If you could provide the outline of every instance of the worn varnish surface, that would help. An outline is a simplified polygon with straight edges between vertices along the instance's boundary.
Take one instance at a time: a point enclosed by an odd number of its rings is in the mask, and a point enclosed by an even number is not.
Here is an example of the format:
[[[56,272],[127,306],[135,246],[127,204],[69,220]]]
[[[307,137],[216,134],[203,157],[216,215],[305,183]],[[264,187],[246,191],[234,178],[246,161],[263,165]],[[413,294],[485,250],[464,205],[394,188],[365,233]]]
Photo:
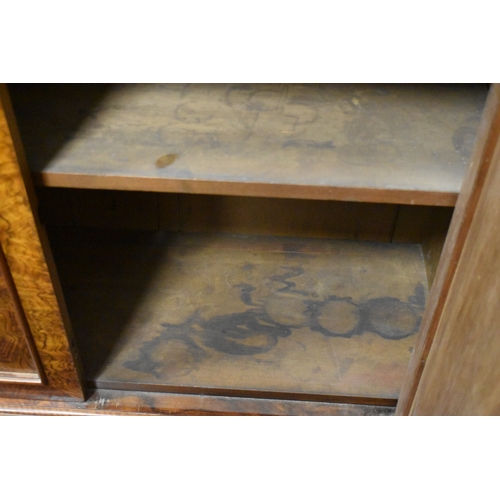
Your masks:
[[[318,395],[364,399],[385,399],[395,403],[408,362],[425,301],[427,280],[419,246],[281,238],[203,235],[109,233],[81,232],[79,237],[65,230],[52,236],[65,293],[88,377],[99,386],[179,391],[218,390],[220,394],[233,391]]]
[[[40,381],[36,366],[29,347],[24,326],[20,321],[19,314],[19,305],[17,301],[17,297],[13,295],[10,276],[7,275],[8,271],[2,249],[0,248],[0,380],[31,380]]]
[[[436,85],[256,85],[185,85],[72,86],[11,86],[31,167],[44,185],[106,189],[127,189],[303,198],[314,198],[395,203],[453,205],[460,188],[486,96],[486,86]]]
[[[45,388],[33,387],[34,393],[54,393],[70,397],[82,397],[83,393],[70,342],[70,335],[61,313],[64,309],[64,303],[61,296],[57,297],[55,288],[57,284],[54,269],[49,273],[50,253],[43,242],[44,235],[32,210],[34,198],[21,146],[17,140],[15,121],[4,86],[0,85],[0,241],[17,294],[42,365],[47,384]],[[1,391],[7,390],[7,386],[2,385]]]

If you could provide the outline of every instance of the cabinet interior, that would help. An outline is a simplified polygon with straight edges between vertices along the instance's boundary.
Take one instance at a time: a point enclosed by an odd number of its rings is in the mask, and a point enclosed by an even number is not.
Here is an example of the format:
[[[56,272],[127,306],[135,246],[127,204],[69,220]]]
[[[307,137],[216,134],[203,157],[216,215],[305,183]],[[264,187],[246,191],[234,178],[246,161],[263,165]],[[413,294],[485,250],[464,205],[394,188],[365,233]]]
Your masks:
[[[10,85],[9,89],[38,196],[40,220],[46,227],[85,374],[91,386],[103,388],[395,405],[410,357],[473,144],[487,92],[487,85]]]

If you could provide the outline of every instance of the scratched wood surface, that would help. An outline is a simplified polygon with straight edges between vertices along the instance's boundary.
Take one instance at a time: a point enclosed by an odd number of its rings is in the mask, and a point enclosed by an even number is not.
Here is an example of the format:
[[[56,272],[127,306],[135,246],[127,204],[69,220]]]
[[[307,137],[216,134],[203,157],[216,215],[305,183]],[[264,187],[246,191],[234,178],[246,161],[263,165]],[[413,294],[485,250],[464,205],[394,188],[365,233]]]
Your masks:
[[[486,85],[307,85],[295,84],[207,85],[160,85],[64,86],[10,86],[31,168],[40,183],[51,186],[184,192],[301,198],[313,198],[432,205],[454,205],[471,151],[486,96]]]
[[[227,394],[287,394],[354,398],[361,402],[371,399],[395,403],[409,360],[427,291],[425,268],[419,246],[290,238],[156,233],[132,233],[81,231],[77,234],[65,228],[51,236],[67,301],[87,376],[99,387]]]
[[[17,297],[13,296],[10,276],[6,276],[8,270],[3,252],[0,246],[0,380],[39,380],[38,372],[29,347],[24,329],[24,325],[20,325],[19,312],[16,308]]]

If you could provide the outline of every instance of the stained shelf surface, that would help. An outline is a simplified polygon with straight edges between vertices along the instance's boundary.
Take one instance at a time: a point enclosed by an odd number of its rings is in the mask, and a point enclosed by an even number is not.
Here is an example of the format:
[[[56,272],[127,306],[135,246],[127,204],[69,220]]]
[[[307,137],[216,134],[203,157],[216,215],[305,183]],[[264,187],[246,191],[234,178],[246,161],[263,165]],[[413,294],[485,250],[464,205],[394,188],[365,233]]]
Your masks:
[[[38,182],[48,186],[305,198],[454,206],[474,142],[487,92],[487,85],[466,85],[228,84],[129,84],[125,85],[10,86],[11,93],[30,165]]]
[[[408,365],[427,295],[427,285],[421,249],[418,245],[355,242],[294,238],[166,233],[130,233],[83,231],[76,234],[67,229],[52,234],[52,241],[67,303],[88,379],[96,387],[107,388],[226,394],[242,394],[395,404]]]

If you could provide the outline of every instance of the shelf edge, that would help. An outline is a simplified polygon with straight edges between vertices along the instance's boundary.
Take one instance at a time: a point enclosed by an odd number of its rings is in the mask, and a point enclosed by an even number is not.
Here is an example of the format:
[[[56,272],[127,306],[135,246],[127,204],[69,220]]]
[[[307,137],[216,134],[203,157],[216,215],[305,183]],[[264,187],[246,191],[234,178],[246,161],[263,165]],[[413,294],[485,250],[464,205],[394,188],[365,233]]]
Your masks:
[[[284,400],[317,403],[354,404],[368,406],[372,405],[379,406],[395,407],[398,399],[392,398],[355,396],[289,392],[281,391],[235,389],[229,389],[210,387],[199,387],[177,386],[136,382],[112,381],[88,381],[88,387],[100,390],[128,391],[154,393],[163,393],[183,395],[223,397],[228,398],[246,398],[272,400]]]
[[[417,190],[361,188],[355,187],[257,183],[253,182],[213,181],[185,179],[170,179],[130,176],[111,176],[80,174],[33,172],[33,179],[38,186],[68,188],[136,191],[239,196],[342,201],[434,206],[455,206],[458,193]]]

